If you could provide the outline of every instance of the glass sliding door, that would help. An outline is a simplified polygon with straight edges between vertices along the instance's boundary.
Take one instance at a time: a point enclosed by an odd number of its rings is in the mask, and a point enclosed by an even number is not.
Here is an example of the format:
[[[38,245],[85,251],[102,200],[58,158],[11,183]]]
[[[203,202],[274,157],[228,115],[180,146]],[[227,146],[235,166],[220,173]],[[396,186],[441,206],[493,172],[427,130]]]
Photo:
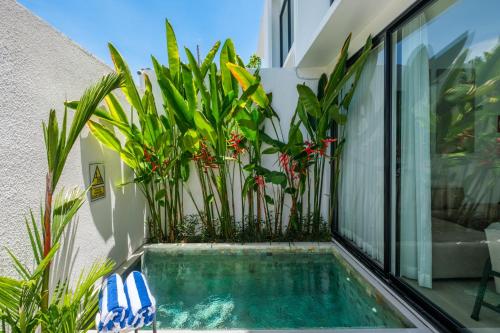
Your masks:
[[[483,275],[486,294],[484,301],[500,305],[500,280],[495,281],[485,270],[490,260],[493,271],[500,271],[500,19],[500,1],[439,0],[431,3],[400,26],[391,33],[391,60],[393,129],[394,133],[392,152],[394,194],[393,203],[394,273],[412,287],[465,326],[473,330],[484,328],[500,328],[500,314],[484,306],[480,308],[478,320],[471,319]]]
[[[384,261],[384,162],[384,42],[373,49],[364,68],[350,106],[346,112],[348,121],[345,126],[339,129],[340,136],[346,140],[343,149],[339,191],[339,233],[345,238],[349,240],[370,257],[380,264]]]

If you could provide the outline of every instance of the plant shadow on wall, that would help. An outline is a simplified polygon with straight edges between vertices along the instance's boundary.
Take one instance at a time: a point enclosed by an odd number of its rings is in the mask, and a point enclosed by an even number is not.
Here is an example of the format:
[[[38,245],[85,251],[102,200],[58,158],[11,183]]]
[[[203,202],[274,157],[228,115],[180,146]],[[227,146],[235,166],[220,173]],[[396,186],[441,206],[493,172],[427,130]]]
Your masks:
[[[48,122],[43,124],[43,130],[48,166],[46,181],[46,194],[44,206],[40,208],[39,222],[32,210],[25,220],[35,263],[34,270],[22,264],[12,252],[7,250],[12,259],[19,278],[0,277],[0,319],[2,323],[2,331],[21,332],[35,332],[40,330],[44,332],[64,332],[87,331],[93,327],[98,305],[96,282],[112,271],[114,265],[108,260],[96,263],[82,273],[73,288],[65,277],[57,281],[52,288],[49,281],[67,268],[67,261],[72,258],[54,261],[55,255],[71,241],[71,228],[77,212],[84,202],[86,192],[79,189],[58,189],[57,186],[68,156],[81,131],[105,96],[121,85],[122,79],[120,75],[110,74],[105,76],[95,85],[86,90],[76,108],[69,130],[67,124],[67,112],[65,108],[62,123],[58,122],[55,110],[51,110]],[[66,248],[60,256],[70,255]]]
[[[136,248],[141,245],[144,238],[144,226],[135,222],[143,220],[146,209],[142,194],[136,186],[120,186],[124,179],[130,179],[133,175],[132,171],[122,163],[121,159],[112,152],[102,146],[91,133],[83,133],[80,137],[81,155],[81,166],[83,171],[85,187],[90,188],[92,175],[90,174],[89,165],[98,161],[103,162],[105,175],[105,197],[89,203],[93,221],[102,239],[106,241],[112,239],[114,244],[108,253],[107,257],[116,262],[122,261],[124,253],[128,253],[128,247]]]
[[[218,41],[202,61],[197,61],[190,50],[185,48],[187,63],[181,62],[176,37],[168,20],[166,26],[168,66],[160,64],[153,55],[152,59],[154,72],[162,96],[154,96],[150,74],[143,74],[145,88],[143,92],[137,89],[127,64],[112,44],[108,45],[116,71],[124,77],[122,89],[129,105],[123,107],[112,93],[105,98],[106,107],[98,109],[95,114],[100,120],[89,120],[88,126],[95,137],[107,147],[117,152],[123,161],[134,170],[134,177],[131,181],[139,186],[148,204],[147,231],[151,242],[205,241],[270,241],[329,240],[329,216],[322,216],[325,176],[328,163],[339,168],[343,142],[329,136],[331,126],[344,124],[348,118],[339,111],[348,107],[372,44],[369,37],[361,56],[351,67],[347,68],[347,62],[350,37],[346,40],[336,65],[330,76],[322,75],[317,94],[305,85],[298,85],[299,99],[288,136],[281,131],[279,115],[272,109],[272,94],[266,94],[261,84],[258,67],[252,74],[246,70],[230,39],[222,44]],[[196,208],[196,215],[185,215],[185,193]],[[338,172],[330,192],[335,204]],[[274,160],[274,170],[265,167],[263,159]],[[218,53],[219,65],[213,62]],[[113,128],[120,132],[121,136],[115,135]],[[352,77],[352,85],[347,84]]]

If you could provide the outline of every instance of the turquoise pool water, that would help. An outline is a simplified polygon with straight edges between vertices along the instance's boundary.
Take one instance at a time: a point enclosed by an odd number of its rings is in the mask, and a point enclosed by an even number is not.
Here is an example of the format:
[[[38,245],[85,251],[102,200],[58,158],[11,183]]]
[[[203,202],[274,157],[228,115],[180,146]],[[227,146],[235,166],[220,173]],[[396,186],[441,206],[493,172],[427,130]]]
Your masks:
[[[157,299],[158,309],[157,321],[160,328],[201,329],[280,329],[343,328],[347,327],[366,328],[394,328],[409,327],[404,321],[373,288],[331,254],[283,253],[279,254],[261,253],[239,255],[223,254],[187,254],[179,253],[173,254],[163,251],[146,251],[142,260],[142,269],[149,281],[151,290]]]

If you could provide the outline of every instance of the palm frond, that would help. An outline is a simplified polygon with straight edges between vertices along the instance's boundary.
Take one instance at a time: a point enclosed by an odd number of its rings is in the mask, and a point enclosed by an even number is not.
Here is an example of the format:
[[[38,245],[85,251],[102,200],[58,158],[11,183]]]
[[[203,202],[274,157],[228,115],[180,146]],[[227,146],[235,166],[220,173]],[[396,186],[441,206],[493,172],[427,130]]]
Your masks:
[[[52,216],[52,225],[53,243],[58,243],[67,226],[74,218],[77,212],[85,200],[86,191],[83,191],[76,187],[69,190],[64,189],[64,188],[55,195],[54,204],[54,208]]]
[[[106,96],[119,87],[122,83],[122,78],[121,74],[111,73],[106,75],[98,82],[93,86],[86,90],[77,104],[77,107],[66,139],[66,128],[62,127],[61,136],[58,141],[57,155],[52,163],[52,169],[49,162],[49,170],[52,171],[52,190],[54,190],[57,184],[70,151],[81,131],[96,109]],[[58,134],[55,130],[51,131],[45,129],[46,137],[46,146],[54,140],[46,136]],[[65,110],[63,123],[66,124],[67,110]],[[51,126],[43,126],[48,128]],[[47,150],[51,147],[47,146]]]

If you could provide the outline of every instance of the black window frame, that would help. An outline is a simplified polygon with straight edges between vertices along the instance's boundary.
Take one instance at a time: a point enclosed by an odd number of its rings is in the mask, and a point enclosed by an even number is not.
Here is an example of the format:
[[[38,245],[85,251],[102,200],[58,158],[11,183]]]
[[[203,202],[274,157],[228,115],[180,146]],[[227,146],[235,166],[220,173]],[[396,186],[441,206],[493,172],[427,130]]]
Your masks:
[[[384,194],[384,262],[383,267],[360,249],[352,242],[339,233],[338,209],[335,209],[331,219],[331,228],[332,238],[342,245],[350,253],[374,274],[382,280],[404,300],[412,306],[442,332],[472,332],[441,308],[416,290],[398,276],[399,260],[399,238],[400,220],[396,211],[395,220],[395,239],[392,239],[392,223],[393,219],[392,204],[393,185],[396,185],[395,190],[399,193],[399,178],[392,179],[392,155],[393,147],[400,140],[397,128],[393,128],[392,83],[392,61],[393,54],[392,35],[404,24],[428,6],[439,0],[418,0],[395,19],[378,34],[373,38],[373,48],[379,46],[381,42],[385,42],[384,49]],[[362,49],[348,59],[348,67],[360,56]],[[392,271],[392,250],[393,242],[395,242],[395,272]],[[331,173],[331,180],[334,180],[335,164],[332,164]],[[338,128],[334,126],[331,130],[334,137],[338,134]],[[393,142],[393,131],[396,131],[396,142]],[[399,114],[394,114],[397,122],[401,118]],[[336,202],[331,203],[334,207],[338,207],[338,197]],[[334,144],[331,149],[336,149]],[[399,201],[398,195],[395,200]]]
[[[280,37],[280,66],[284,66],[283,65],[290,51],[293,41],[293,35],[292,31],[293,29],[292,14],[293,10],[292,8],[293,4],[293,0],[284,0],[281,8],[279,17]],[[287,19],[287,28],[286,32],[287,44],[288,49],[285,51],[283,48],[284,29],[283,24],[283,15],[286,15]],[[286,14],[285,12],[286,9]]]

